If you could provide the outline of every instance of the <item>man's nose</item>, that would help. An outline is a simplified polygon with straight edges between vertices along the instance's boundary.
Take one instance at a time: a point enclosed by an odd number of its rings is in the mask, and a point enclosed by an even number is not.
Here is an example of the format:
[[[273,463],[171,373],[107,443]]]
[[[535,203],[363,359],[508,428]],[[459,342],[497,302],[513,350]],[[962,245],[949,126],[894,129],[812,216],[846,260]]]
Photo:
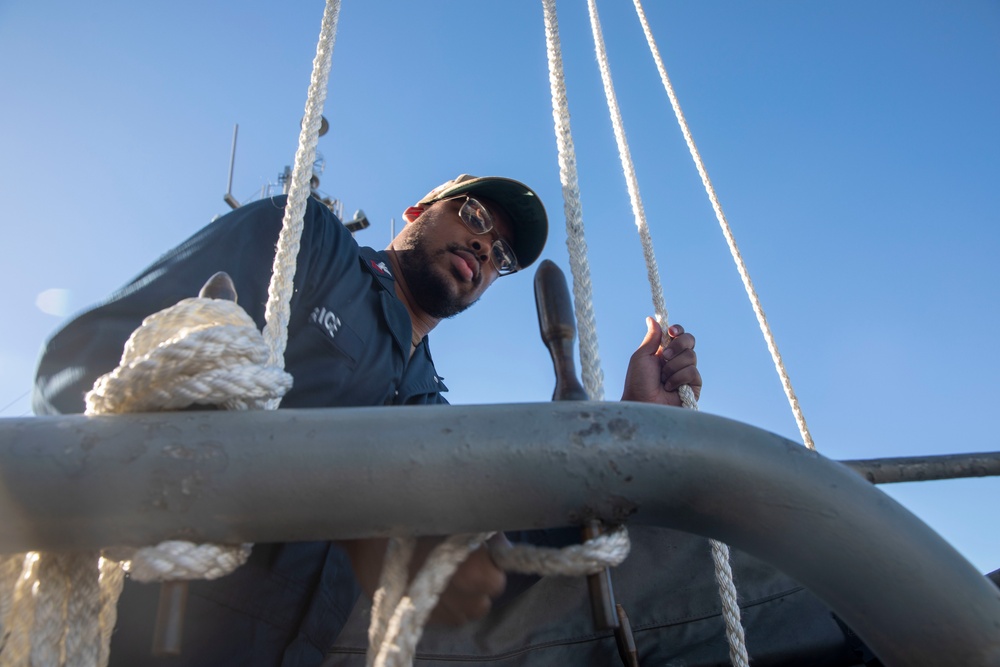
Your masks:
[[[472,239],[471,246],[482,264],[489,261],[489,246],[478,239]]]

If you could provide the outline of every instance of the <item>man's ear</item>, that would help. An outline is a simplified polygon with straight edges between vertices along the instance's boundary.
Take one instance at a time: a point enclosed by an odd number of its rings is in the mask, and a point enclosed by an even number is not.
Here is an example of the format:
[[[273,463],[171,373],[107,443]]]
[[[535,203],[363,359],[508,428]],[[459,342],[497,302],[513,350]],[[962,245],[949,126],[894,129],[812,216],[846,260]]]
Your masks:
[[[415,205],[407,208],[404,212],[402,218],[408,223],[410,223],[417,219],[426,209],[426,207],[421,205]]]

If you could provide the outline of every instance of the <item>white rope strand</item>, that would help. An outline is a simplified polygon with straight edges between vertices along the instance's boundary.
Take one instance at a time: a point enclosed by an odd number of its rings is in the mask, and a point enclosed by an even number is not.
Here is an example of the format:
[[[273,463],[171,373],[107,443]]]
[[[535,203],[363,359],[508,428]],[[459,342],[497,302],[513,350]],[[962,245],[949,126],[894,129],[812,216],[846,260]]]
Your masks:
[[[372,667],[377,656],[375,647],[381,647],[384,642],[389,623],[404,594],[408,581],[408,568],[416,543],[414,538],[395,537],[389,539],[378,588],[373,597],[369,635],[369,649],[366,656],[366,667]]]
[[[66,615],[70,584],[65,567],[68,554],[41,553],[38,567],[38,575],[39,585],[36,596],[35,617],[31,640],[30,665],[51,665],[55,666],[64,664],[64,639],[66,628]]]
[[[498,566],[507,571],[528,574],[539,574],[563,576],[585,576],[622,563],[629,554],[631,545],[627,530],[623,526],[613,531],[602,534],[582,544],[559,548],[542,547],[528,544],[511,545],[504,542],[489,545],[490,556]]]
[[[10,597],[2,606],[9,610],[2,639],[3,649],[0,653],[0,667],[30,667],[31,644],[37,594],[40,585],[38,578],[38,563],[41,556],[36,552],[28,552],[14,557],[15,561],[20,560],[20,568],[15,565],[17,578],[12,582],[5,582],[4,595]],[[14,583],[9,589],[7,583]]]
[[[69,597],[67,603],[67,625],[64,643],[67,663],[83,667],[99,664],[102,639],[100,620],[101,605],[99,551],[67,554],[66,572],[70,583]]]
[[[265,314],[264,338],[270,351],[270,364],[283,367],[294,277],[307,200],[311,193],[310,183],[322,118],[322,110],[326,96],[341,0],[327,0],[323,17],[301,130],[284,214],[283,225],[277,245]],[[277,408],[277,400],[270,408]]]
[[[589,13],[596,54],[613,130],[625,179],[636,226],[640,236],[655,313],[662,326],[666,326],[666,309],[661,282],[636,176],[612,79],[595,0],[588,0]]]
[[[16,589],[24,568],[25,553],[19,554],[9,554],[0,556],[0,656],[3,656],[12,633],[12,620],[11,616],[13,609]]]
[[[570,117],[566,92],[555,0],[542,0],[543,8],[553,118],[556,136],[567,233],[566,241],[573,280],[574,304],[579,334],[581,367],[584,387],[591,400],[604,400],[604,380],[600,362],[590,272],[584,228],[575,152],[570,125]]]
[[[611,119],[636,223],[643,248],[656,316],[663,331],[663,345],[667,344],[667,312],[652,243],[640,195],[634,167],[625,135],[623,123],[615,93],[595,0],[588,0],[588,4],[595,47]],[[747,667],[744,630],[742,626],[729,559],[729,547],[712,539],[713,562],[719,587],[731,656],[735,656],[734,664],[738,667]],[[678,391],[683,407],[697,410],[697,403],[690,387],[684,384]]]
[[[610,116],[637,229],[639,234],[646,266],[655,316],[662,329],[664,346],[670,341],[667,332],[668,316],[660,277],[633,163],[625,134],[624,127],[611,76],[610,69],[595,0],[588,0],[590,19],[598,62]],[[692,409],[697,409],[697,402],[693,392],[688,385],[682,385],[678,390],[683,406]]]
[[[490,537],[493,533],[454,534],[447,538],[432,551],[428,558],[427,565],[417,574],[404,597],[399,601],[387,626],[382,643],[374,660],[375,667],[408,667],[412,662],[417,643],[422,635],[423,629],[430,614],[451,577],[464,560]]]
[[[810,449],[815,449],[815,445],[783,361],[759,299],[720,203],[686,121],[671,83],[645,16],[640,0],[634,0],[634,5],[665,89],[685,140],[707,193],[747,293],[791,408],[805,446]]]
[[[124,585],[125,573],[119,563],[110,559],[100,558],[99,563],[100,573],[99,577],[100,599],[99,624],[101,640],[100,640],[98,665],[108,665],[111,637],[117,621],[117,601],[120,596]]]
[[[744,631],[741,620],[741,612],[738,604],[737,591],[730,562],[730,551],[727,544],[713,539],[709,541],[710,545],[715,575],[722,605],[722,611],[726,628],[731,663],[737,667],[748,667],[749,660]]]
[[[549,576],[585,576],[619,564],[629,555],[630,543],[627,531],[622,527],[581,544],[559,549],[523,544],[487,541],[494,533],[460,534],[448,537],[431,552],[424,565],[407,588],[409,564],[416,542],[411,538],[390,538],[378,589],[373,597],[366,664],[370,667],[407,667],[412,664],[415,650],[429,616],[454,573],[469,555],[485,543],[496,566],[508,571]]]

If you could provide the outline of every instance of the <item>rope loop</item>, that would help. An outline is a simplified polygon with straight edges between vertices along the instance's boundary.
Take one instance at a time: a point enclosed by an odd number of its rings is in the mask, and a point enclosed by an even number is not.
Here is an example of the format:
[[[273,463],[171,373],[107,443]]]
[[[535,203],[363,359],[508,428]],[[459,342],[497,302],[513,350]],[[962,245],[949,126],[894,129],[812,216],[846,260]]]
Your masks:
[[[378,588],[373,598],[366,665],[370,667],[407,667],[412,664],[417,644],[430,613],[456,570],[472,552],[485,544],[494,562],[503,569],[517,573],[557,576],[582,576],[599,572],[606,568],[619,565],[629,555],[630,543],[626,528],[622,526],[615,530],[598,536],[581,544],[559,549],[523,544],[512,545],[502,542],[487,541],[494,533],[457,534],[446,538],[432,551],[424,565],[407,588],[408,565],[415,546],[414,538],[390,538]]]
[[[622,526],[615,530],[597,536],[579,545],[574,545],[563,548],[540,547],[527,544],[490,543],[489,548],[491,557],[503,570],[525,574],[533,574],[559,576],[584,576],[597,573],[608,567],[615,567],[623,562],[630,552],[631,545],[626,527]]]

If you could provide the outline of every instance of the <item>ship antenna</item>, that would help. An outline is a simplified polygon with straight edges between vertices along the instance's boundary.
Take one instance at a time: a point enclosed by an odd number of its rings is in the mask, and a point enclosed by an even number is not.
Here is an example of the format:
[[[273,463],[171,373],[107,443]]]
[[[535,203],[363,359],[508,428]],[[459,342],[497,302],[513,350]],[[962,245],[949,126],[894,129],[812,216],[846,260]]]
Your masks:
[[[234,169],[235,158],[238,130],[238,123],[234,125],[234,130],[232,142],[230,166],[229,170],[227,190],[224,196],[224,200],[232,209],[236,209],[240,207],[240,203],[233,197],[231,192]]]

